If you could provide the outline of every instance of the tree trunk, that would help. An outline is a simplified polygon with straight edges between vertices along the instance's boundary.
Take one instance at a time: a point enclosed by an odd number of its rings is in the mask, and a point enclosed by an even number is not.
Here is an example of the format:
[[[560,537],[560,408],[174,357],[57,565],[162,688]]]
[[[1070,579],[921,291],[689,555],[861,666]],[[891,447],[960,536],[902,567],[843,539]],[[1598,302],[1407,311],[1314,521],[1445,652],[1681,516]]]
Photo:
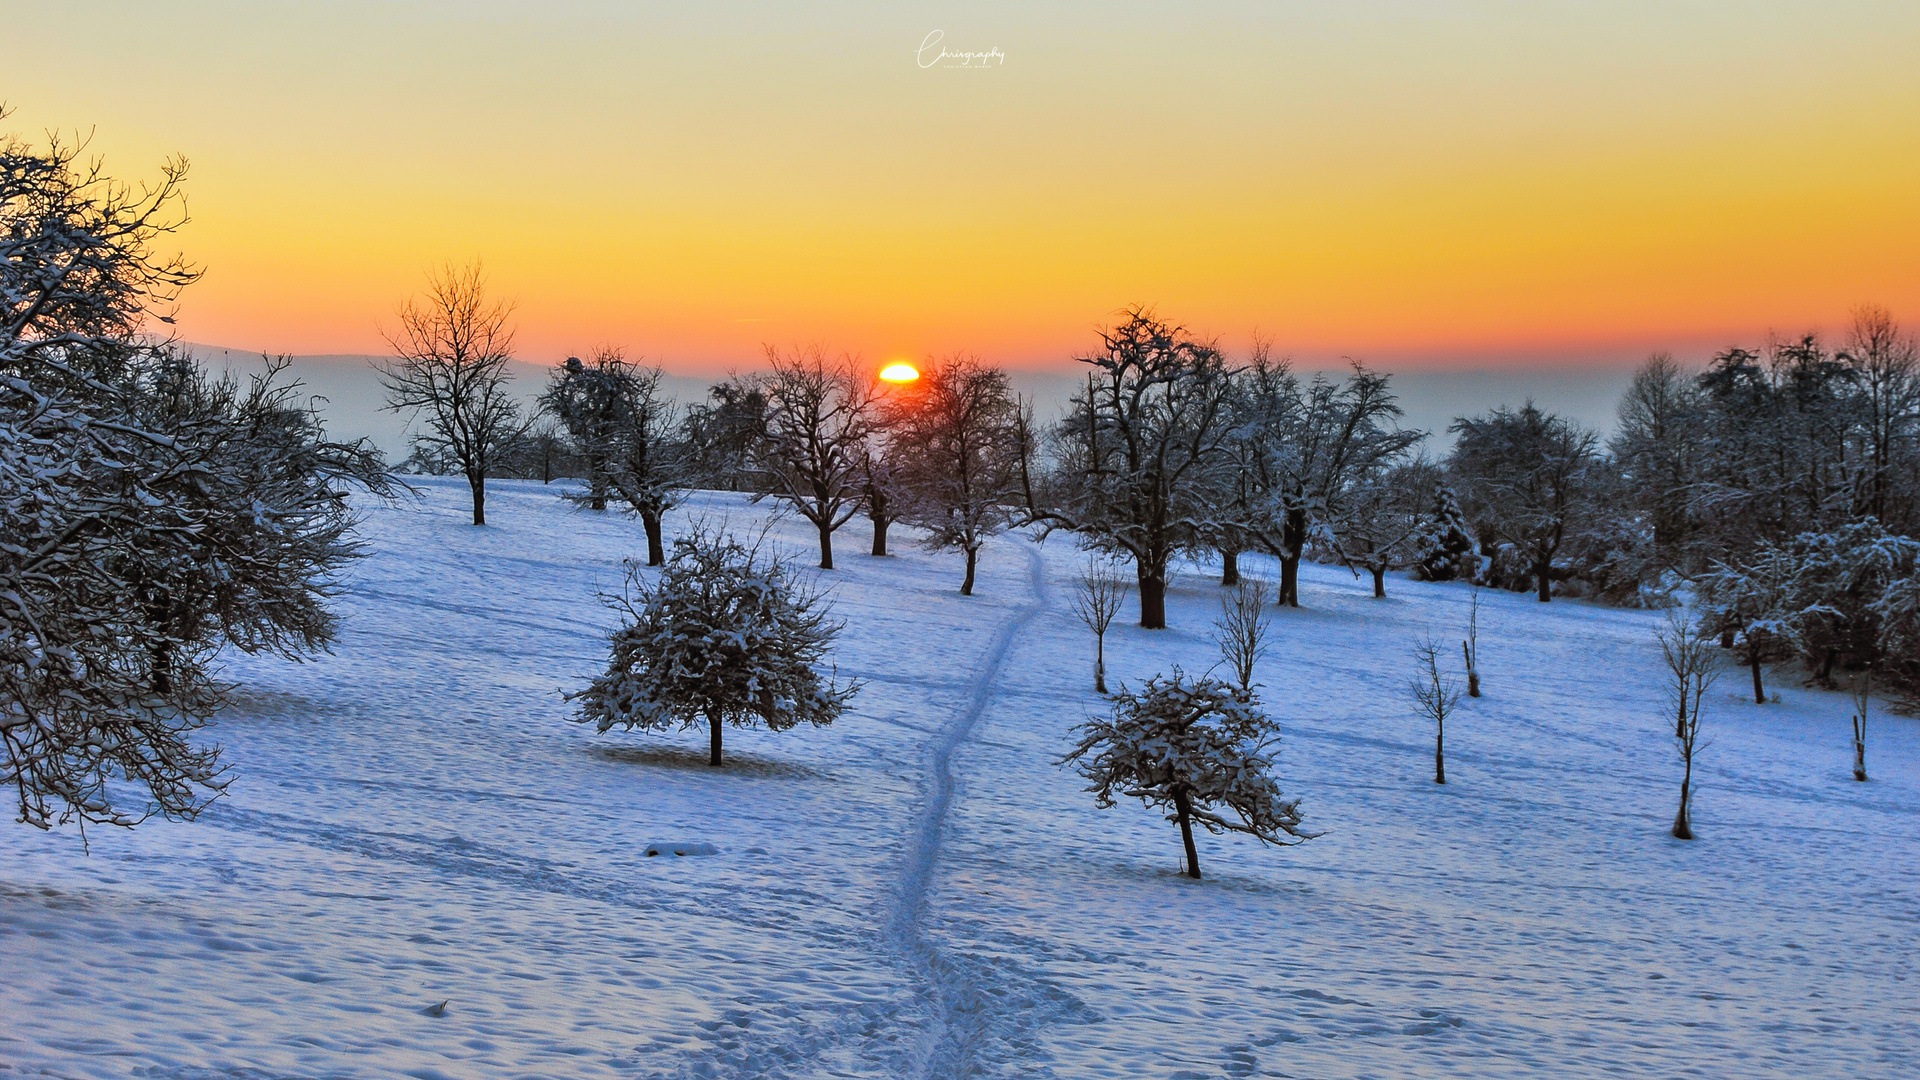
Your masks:
[[[1685,770],[1678,808],[1672,829],[1672,834],[1676,839],[1689,840],[1694,839],[1690,826],[1689,810],[1691,763],[1691,750],[1685,752]]]
[[[1374,592],[1374,598],[1386,598],[1384,583],[1385,567],[1381,566],[1371,568]]]
[[[966,563],[965,576],[960,591],[962,596],[973,596],[973,587],[975,582],[978,553],[978,549],[968,548],[965,552]]]
[[[1868,780],[1865,764],[1865,725],[1864,716],[1854,716],[1853,721],[1855,749],[1854,777],[1855,781],[1864,782]]]
[[[1174,792],[1178,821],[1182,834],[1188,869],[1188,876],[1196,880],[1202,878],[1198,864],[1197,851],[1193,836],[1190,817],[1191,807],[1188,796],[1184,788],[1176,787]]]
[[[474,526],[482,526],[486,525],[484,512],[485,496],[485,480],[484,475],[477,475],[470,473],[468,476],[472,500],[473,522]]]
[[[1684,695],[1678,705],[1675,738],[1684,738],[1686,733],[1687,707]]]
[[[821,554],[820,569],[833,570],[831,537],[832,533],[831,525],[825,522],[817,524]]]
[[[1538,600],[1543,603],[1551,602],[1551,560],[1544,560],[1536,565],[1535,572],[1538,588]]]
[[[1140,627],[1148,629],[1164,629],[1166,625],[1165,604],[1166,581],[1163,574],[1157,576],[1142,572],[1138,577],[1141,616]]]
[[[1473,698],[1480,698],[1480,681],[1472,650],[1467,642],[1463,640],[1462,645],[1468,679],[1468,697]]]
[[[1750,662],[1753,686],[1756,704],[1766,704],[1766,699],[1762,685],[1761,652],[1757,645],[1750,647]]]
[[[1281,580],[1277,602],[1279,606],[1299,607],[1298,594],[1298,570],[1307,536],[1307,517],[1304,507],[1289,507],[1285,514],[1281,539]]]
[[[1229,587],[1238,585],[1240,581],[1240,574],[1238,566],[1238,557],[1239,551],[1235,549],[1222,549],[1222,559],[1223,569],[1220,585]]]
[[[1108,690],[1104,675],[1104,634],[1097,634],[1096,643],[1096,666],[1095,679],[1096,691],[1103,695],[1107,694]]]
[[[720,712],[717,708],[708,708],[707,713],[710,730],[710,758],[709,763],[711,767],[722,767],[722,724]]]
[[[1277,602],[1278,606],[1298,607],[1298,572],[1300,561],[1300,555],[1284,555],[1280,557],[1281,573]]]
[[[661,566],[665,564],[662,523],[661,516],[658,512],[643,512],[642,518],[648,544],[648,566]]]
[[[888,555],[887,546],[887,532],[890,521],[885,518],[875,518],[873,522],[873,541],[871,555],[883,557]]]
[[[1444,726],[1442,721],[1436,728],[1435,775],[1434,783],[1441,785],[1446,783],[1444,768],[1443,744],[1444,740]]]

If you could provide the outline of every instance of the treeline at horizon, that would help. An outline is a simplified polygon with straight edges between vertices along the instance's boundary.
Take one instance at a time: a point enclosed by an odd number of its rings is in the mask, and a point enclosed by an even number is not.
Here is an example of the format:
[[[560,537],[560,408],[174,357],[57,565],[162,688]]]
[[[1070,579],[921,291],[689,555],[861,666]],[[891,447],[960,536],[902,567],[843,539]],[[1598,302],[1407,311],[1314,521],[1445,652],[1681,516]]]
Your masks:
[[[538,407],[493,448],[461,447],[423,430],[406,471],[585,481],[584,505],[625,507],[646,521],[655,563],[662,557],[661,516],[687,488],[729,489],[787,501],[819,530],[822,567],[832,567],[833,535],[854,515],[868,518],[878,555],[895,520],[927,530],[926,543],[964,553],[966,593],[983,540],[1008,526],[1071,531],[1089,548],[1128,561],[1138,582],[1142,626],[1164,626],[1168,563],[1178,554],[1217,561],[1232,585],[1242,552],[1279,559],[1278,603],[1298,605],[1297,570],[1302,559],[1346,566],[1369,576],[1381,596],[1389,573],[1640,608],[1690,603],[1753,670],[1797,655],[1818,684],[1871,670],[1910,693],[1920,688],[1913,573],[1920,519],[1920,346],[1884,309],[1867,306],[1838,342],[1811,335],[1722,351],[1697,370],[1657,353],[1641,364],[1619,402],[1612,438],[1529,403],[1455,417],[1444,454],[1424,453],[1428,432],[1403,429],[1390,375],[1355,364],[1345,377],[1301,373],[1263,344],[1238,357],[1146,308],[1126,309],[1081,357],[1087,376],[1064,410],[1042,417],[1010,390],[1006,372],[965,353],[926,360],[919,380],[888,384],[857,359],[816,348],[766,349],[767,369],[714,382],[705,400],[682,407],[661,391],[662,370],[628,363],[614,347],[555,367]],[[441,317],[462,307],[449,295],[482,288],[476,269],[435,280]],[[396,341],[403,366],[421,350]]]

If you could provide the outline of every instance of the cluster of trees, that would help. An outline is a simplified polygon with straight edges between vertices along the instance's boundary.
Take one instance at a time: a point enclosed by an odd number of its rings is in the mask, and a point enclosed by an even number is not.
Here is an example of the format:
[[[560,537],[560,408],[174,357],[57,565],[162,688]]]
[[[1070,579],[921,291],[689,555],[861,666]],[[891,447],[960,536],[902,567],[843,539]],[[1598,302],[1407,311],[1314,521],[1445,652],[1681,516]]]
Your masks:
[[[1662,604],[1687,585],[1714,599],[1729,640],[1752,668],[1799,653],[1827,680],[1835,669],[1879,665],[1889,684],[1920,693],[1920,661],[1911,661],[1920,615],[1899,571],[1920,521],[1920,370],[1914,342],[1880,309],[1862,309],[1838,351],[1811,335],[1758,350],[1729,349],[1696,374],[1657,354],[1634,375],[1612,440],[1527,403],[1453,421],[1451,449],[1437,460],[1419,452],[1427,433],[1403,429],[1389,377],[1356,364],[1345,377],[1303,376],[1263,344],[1235,363],[1213,343],[1138,307],[1126,311],[1086,356],[1087,380],[1057,423],[1038,424],[998,370],[965,355],[930,363],[921,380],[898,388],[877,382],[861,363],[816,349],[767,352],[765,370],[718,383],[705,401],[681,408],[660,392],[660,370],[630,364],[614,350],[559,366],[532,419],[486,387],[504,377],[506,308],[480,298],[478,274],[451,271],[401,320],[393,406],[421,410],[427,421],[417,449],[474,481],[476,522],[488,471],[552,477],[559,469],[588,479],[587,505],[603,510],[612,498],[646,522],[650,564],[665,561],[660,518],[687,487],[728,488],[786,501],[817,530],[821,567],[833,567],[833,535],[855,516],[869,519],[877,555],[894,521],[919,526],[928,545],[964,554],[963,593],[972,593],[981,546],[1012,524],[1071,531],[1088,547],[1131,564],[1142,627],[1165,627],[1169,568],[1180,555],[1220,559],[1223,585],[1237,582],[1239,554],[1259,551],[1279,559],[1278,603],[1298,606],[1298,565],[1310,558],[1368,573],[1379,596],[1391,571],[1553,596],[1582,595],[1622,604]]]
[[[185,220],[180,196],[186,162],[169,161],[155,184],[135,188],[114,182],[62,141],[39,146],[0,138],[0,748],[0,775],[21,821],[44,829],[65,821],[129,825],[152,813],[189,818],[225,785],[217,748],[196,744],[192,733],[221,706],[227,690],[210,672],[211,657],[222,646],[299,656],[327,646],[337,626],[324,605],[335,570],[357,553],[344,494],[353,486],[387,494],[393,481],[371,446],[330,441],[278,362],[246,385],[210,377],[184,351],[142,333],[147,319],[171,322],[166,310],[200,271],[153,248]]]

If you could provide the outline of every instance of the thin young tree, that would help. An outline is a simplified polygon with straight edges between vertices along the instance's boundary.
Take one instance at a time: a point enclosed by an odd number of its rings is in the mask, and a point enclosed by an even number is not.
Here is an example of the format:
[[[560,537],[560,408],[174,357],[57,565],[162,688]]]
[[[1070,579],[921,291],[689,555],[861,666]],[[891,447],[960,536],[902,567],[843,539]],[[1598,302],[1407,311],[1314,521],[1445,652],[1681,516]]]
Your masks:
[[[1104,656],[1104,636],[1119,611],[1128,590],[1128,582],[1111,561],[1090,560],[1079,576],[1073,601],[1075,611],[1096,635],[1095,689],[1102,695],[1109,693],[1105,679]]]
[[[608,669],[582,690],[564,696],[581,702],[577,718],[605,732],[614,727],[659,731],[705,725],[709,728],[710,766],[722,766],[722,727],[764,725],[772,731],[787,730],[803,722],[824,727],[844,712],[860,684],[841,684],[818,670],[840,629],[823,594],[808,583],[795,580],[784,562],[763,552],[764,535],[752,546],[698,525],[689,536],[675,541],[673,557],[653,580],[629,560],[623,592],[602,598],[626,619],[612,634]]]
[[[1460,694],[1457,683],[1442,671],[1440,663],[1441,649],[1429,635],[1414,646],[1413,653],[1417,668],[1416,675],[1409,681],[1409,692],[1422,715],[1433,721],[1436,727],[1435,760],[1435,784],[1445,784],[1444,753],[1444,729],[1446,720],[1455,710]]]
[[[1656,630],[1656,639],[1670,674],[1666,690],[1668,698],[1675,708],[1675,738],[1684,738],[1692,711],[1697,711],[1694,702],[1695,690],[1701,691],[1718,677],[1718,660],[1707,635],[1680,608],[1668,609],[1664,625]]]
[[[1468,681],[1467,694],[1470,698],[1481,698],[1481,683],[1477,663],[1478,658],[1477,645],[1478,614],[1481,601],[1481,588],[1477,582],[1472,585],[1467,636],[1462,643]]]
[[[1213,636],[1224,661],[1233,672],[1242,693],[1251,693],[1255,666],[1267,651],[1266,638],[1270,621],[1263,608],[1270,595],[1265,582],[1243,578],[1234,590],[1221,598],[1221,615],[1215,624]]]
[[[1155,675],[1138,695],[1122,688],[1109,717],[1094,717],[1075,729],[1081,739],[1058,763],[1076,763],[1101,809],[1113,807],[1119,796],[1139,799],[1149,807],[1173,810],[1166,817],[1180,827],[1186,858],[1186,873],[1193,879],[1201,877],[1193,831],[1195,821],[1212,833],[1240,832],[1272,845],[1289,846],[1319,835],[1302,831],[1298,800],[1285,799],[1271,773],[1279,737],[1273,723],[1260,708],[1256,697],[1209,676],[1188,681],[1177,667],[1170,679]]]
[[[1866,753],[1866,724],[1868,712],[1872,699],[1872,670],[1869,666],[1852,681],[1850,692],[1854,705],[1854,713],[1851,718],[1855,751],[1853,772],[1854,780],[1865,783],[1868,779],[1865,761]]]
[[[1683,776],[1678,807],[1671,834],[1677,839],[1690,840],[1694,838],[1690,825],[1690,802],[1693,791],[1692,774],[1695,754],[1700,747],[1701,711],[1706,692],[1718,678],[1721,668],[1711,642],[1711,631],[1705,622],[1698,624],[1677,610],[1670,610],[1665,625],[1655,631],[1668,672],[1665,690],[1676,717],[1675,745],[1683,764]]]
[[[450,266],[429,276],[426,294],[409,300],[399,311],[399,331],[386,336],[397,358],[379,366],[386,391],[386,410],[411,414],[422,426],[411,435],[416,445],[444,453],[456,460],[470,487],[474,526],[485,526],[485,479],[497,460],[532,426],[509,387],[514,332],[509,324],[512,304],[487,297],[484,273],[477,262],[465,268]]]
[[[868,477],[863,465],[869,440],[874,432],[873,381],[850,356],[831,363],[817,346],[784,354],[769,345],[766,356],[772,369],[756,382],[764,402],[763,425],[754,447],[763,494],[786,501],[817,529],[822,569],[833,569],[832,534],[864,506]]]

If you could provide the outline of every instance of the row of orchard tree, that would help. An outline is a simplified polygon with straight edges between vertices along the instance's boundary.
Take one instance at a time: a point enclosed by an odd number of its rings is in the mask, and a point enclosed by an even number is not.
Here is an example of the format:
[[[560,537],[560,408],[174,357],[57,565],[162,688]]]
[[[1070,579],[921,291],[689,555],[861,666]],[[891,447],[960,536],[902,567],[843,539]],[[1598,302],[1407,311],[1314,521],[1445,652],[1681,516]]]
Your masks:
[[[967,594],[984,541],[1014,524],[1064,531],[1133,565],[1143,627],[1163,627],[1169,569],[1181,555],[1217,558],[1230,585],[1246,551],[1279,559],[1278,603],[1297,606],[1299,563],[1319,559],[1370,575],[1377,596],[1396,569],[1426,580],[1464,579],[1539,596],[1582,595],[1617,604],[1662,605],[1691,590],[1759,681],[1762,665],[1800,656],[1820,681],[1871,666],[1904,692],[1920,691],[1920,599],[1913,584],[1920,516],[1920,374],[1914,341],[1881,309],[1862,309],[1837,350],[1811,335],[1756,351],[1729,348],[1698,373],[1655,355],[1634,374],[1612,439],[1528,404],[1454,420],[1451,447],[1438,459],[1421,452],[1428,433],[1403,429],[1389,377],[1356,364],[1345,377],[1304,376],[1264,345],[1231,359],[1215,343],[1135,307],[1102,333],[1064,416],[1039,422],[999,370],[965,355],[930,362],[919,381],[890,386],[851,358],[769,348],[764,369],[713,385],[706,400],[681,408],[662,391],[660,370],[629,363],[614,349],[557,367],[536,416],[522,417],[504,391],[467,396],[507,422],[423,425],[422,450],[444,455],[473,479],[478,522],[485,476],[544,442],[586,481],[583,503],[625,506],[645,522],[652,564],[664,560],[661,518],[687,488],[727,488],[785,500],[818,531],[821,567],[832,567],[834,534],[856,515],[871,520],[874,554],[883,554],[894,521],[919,527],[930,545],[963,553]],[[477,273],[451,272],[432,292],[432,318],[411,311],[393,380],[395,407],[419,409],[438,400],[407,389],[439,341],[504,341],[505,308],[480,301]],[[461,375],[443,356],[441,381],[451,390]],[[495,432],[492,445],[460,432]],[[459,329],[476,312],[485,327]]]
[[[1863,311],[1837,351],[1810,337],[1756,351],[1728,350],[1697,376],[1657,357],[1637,374],[1612,442],[1528,405],[1455,421],[1453,448],[1439,461],[1419,454],[1423,433],[1402,430],[1388,377],[1356,365],[1345,378],[1303,377],[1264,346],[1241,359],[1143,309],[1127,310],[1084,357],[1086,382],[1062,418],[1038,422],[999,370],[965,355],[936,362],[909,388],[882,386],[860,364],[816,350],[768,351],[766,370],[729,379],[685,409],[662,392],[661,373],[609,352],[558,366],[532,417],[509,390],[510,307],[487,299],[478,268],[449,271],[402,311],[386,373],[390,407],[416,416],[415,462],[465,474],[482,524],[486,478],[532,460],[583,476],[582,503],[628,508],[645,522],[651,563],[665,561],[662,518],[691,487],[722,487],[785,500],[816,527],[825,568],[839,527],[864,514],[881,554],[892,522],[917,525],[930,544],[963,552],[967,593],[984,543],[1012,525],[1073,531],[1086,545],[1132,562],[1143,626],[1164,627],[1166,582],[1176,557],[1217,554],[1231,582],[1240,552],[1267,552],[1281,561],[1280,603],[1297,605],[1300,561],[1325,558],[1371,574],[1379,592],[1389,571],[1639,603],[1691,586],[1759,683],[1762,664],[1799,654],[1819,678],[1866,667],[1909,695],[1920,689],[1920,502],[1920,385],[1913,342],[1881,311]],[[355,554],[346,491],[394,487],[372,447],[331,441],[280,366],[247,385],[208,377],[184,351],[144,334],[200,272],[154,247],[184,220],[177,161],[150,187],[120,185],[58,141],[43,147],[0,138],[0,774],[25,822],[134,820],[109,790],[114,775],[134,780],[163,814],[190,814],[221,781],[216,757],[187,738],[224,696],[208,665],[222,646],[304,655],[332,638],[331,574]]]

